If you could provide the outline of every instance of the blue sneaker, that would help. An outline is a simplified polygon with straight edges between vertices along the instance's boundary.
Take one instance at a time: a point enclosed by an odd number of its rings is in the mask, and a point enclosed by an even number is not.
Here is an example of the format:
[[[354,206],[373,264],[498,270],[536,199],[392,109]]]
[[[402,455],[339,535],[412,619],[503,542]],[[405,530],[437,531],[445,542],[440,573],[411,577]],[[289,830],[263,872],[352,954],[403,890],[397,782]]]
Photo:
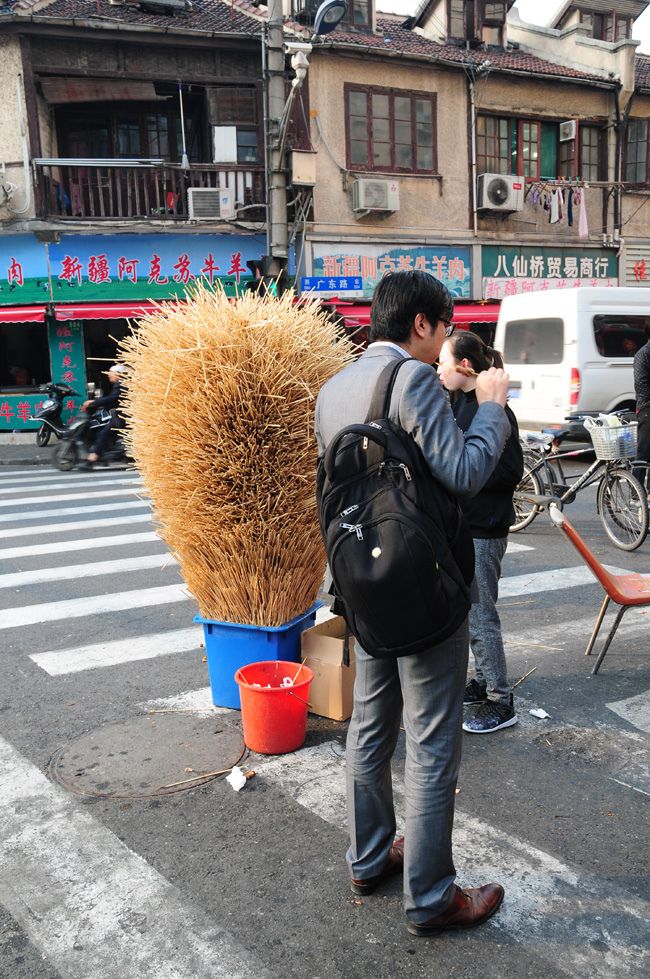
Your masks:
[[[488,701],[478,705],[475,711],[462,725],[464,731],[471,733],[490,733],[514,725],[519,721],[513,705],[513,699],[511,693],[509,705],[499,702]]]

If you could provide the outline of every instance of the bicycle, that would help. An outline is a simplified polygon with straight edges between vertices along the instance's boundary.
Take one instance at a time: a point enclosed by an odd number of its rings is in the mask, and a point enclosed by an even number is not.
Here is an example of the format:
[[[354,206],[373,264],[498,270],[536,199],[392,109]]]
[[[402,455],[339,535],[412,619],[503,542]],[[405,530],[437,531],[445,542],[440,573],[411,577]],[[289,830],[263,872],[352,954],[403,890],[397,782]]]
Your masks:
[[[628,460],[636,454],[637,422],[626,423],[619,419],[617,426],[601,425],[588,416],[583,422],[590,433],[593,448],[559,451],[562,443],[569,435],[568,429],[552,434],[522,433],[522,445],[524,449],[524,475],[514,494],[516,518],[510,529],[514,533],[527,527],[552,499],[560,509],[574,501],[577,493],[586,487],[598,482],[596,505],[598,513],[606,533],[615,546],[630,551],[639,547],[645,540],[648,530],[648,508],[645,490],[630,471]],[[597,459],[574,481],[569,484],[561,461],[583,456],[593,451]],[[607,419],[623,414],[615,413]]]

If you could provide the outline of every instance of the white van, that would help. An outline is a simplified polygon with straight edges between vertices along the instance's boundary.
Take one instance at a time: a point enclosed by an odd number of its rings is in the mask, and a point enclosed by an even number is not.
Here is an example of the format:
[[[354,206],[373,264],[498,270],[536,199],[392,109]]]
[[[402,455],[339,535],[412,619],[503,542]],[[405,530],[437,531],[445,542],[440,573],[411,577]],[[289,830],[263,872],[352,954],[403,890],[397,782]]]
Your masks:
[[[584,437],[585,429],[575,416],[625,409],[634,410],[633,356],[646,341],[646,323],[650,337],[650,288],[574,287],[507,297],[502,301],[494,342],[494,347],[503,354],[505,366],[510,375],[510,404],[522,428],[568,428],[575,434]]]

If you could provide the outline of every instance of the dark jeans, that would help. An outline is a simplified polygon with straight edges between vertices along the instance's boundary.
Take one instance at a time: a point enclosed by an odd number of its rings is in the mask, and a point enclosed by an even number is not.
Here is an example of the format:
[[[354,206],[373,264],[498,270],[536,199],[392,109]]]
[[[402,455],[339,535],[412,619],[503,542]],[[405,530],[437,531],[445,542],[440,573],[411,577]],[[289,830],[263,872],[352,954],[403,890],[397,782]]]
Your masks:
[[[99,456],[105,451],[109,439],[119,419],[113,416],[109,422],[100,428],[93,444],[92,452]]]

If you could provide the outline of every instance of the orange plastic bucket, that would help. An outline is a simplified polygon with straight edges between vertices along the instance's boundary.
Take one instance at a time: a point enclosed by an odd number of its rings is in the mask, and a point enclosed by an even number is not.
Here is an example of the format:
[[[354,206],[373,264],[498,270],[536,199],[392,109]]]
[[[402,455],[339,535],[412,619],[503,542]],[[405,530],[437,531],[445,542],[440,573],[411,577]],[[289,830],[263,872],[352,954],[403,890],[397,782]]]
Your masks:
[[[306,666],[286,661],[266,661],[246,665],[237,670],[234,677],[240,692],[244,740],[249,750],[265,754],[279,754],[294,751],[301,747],[305,742],[309,688],[314,673]],[[292,683],[288,686],[287,677]]]

